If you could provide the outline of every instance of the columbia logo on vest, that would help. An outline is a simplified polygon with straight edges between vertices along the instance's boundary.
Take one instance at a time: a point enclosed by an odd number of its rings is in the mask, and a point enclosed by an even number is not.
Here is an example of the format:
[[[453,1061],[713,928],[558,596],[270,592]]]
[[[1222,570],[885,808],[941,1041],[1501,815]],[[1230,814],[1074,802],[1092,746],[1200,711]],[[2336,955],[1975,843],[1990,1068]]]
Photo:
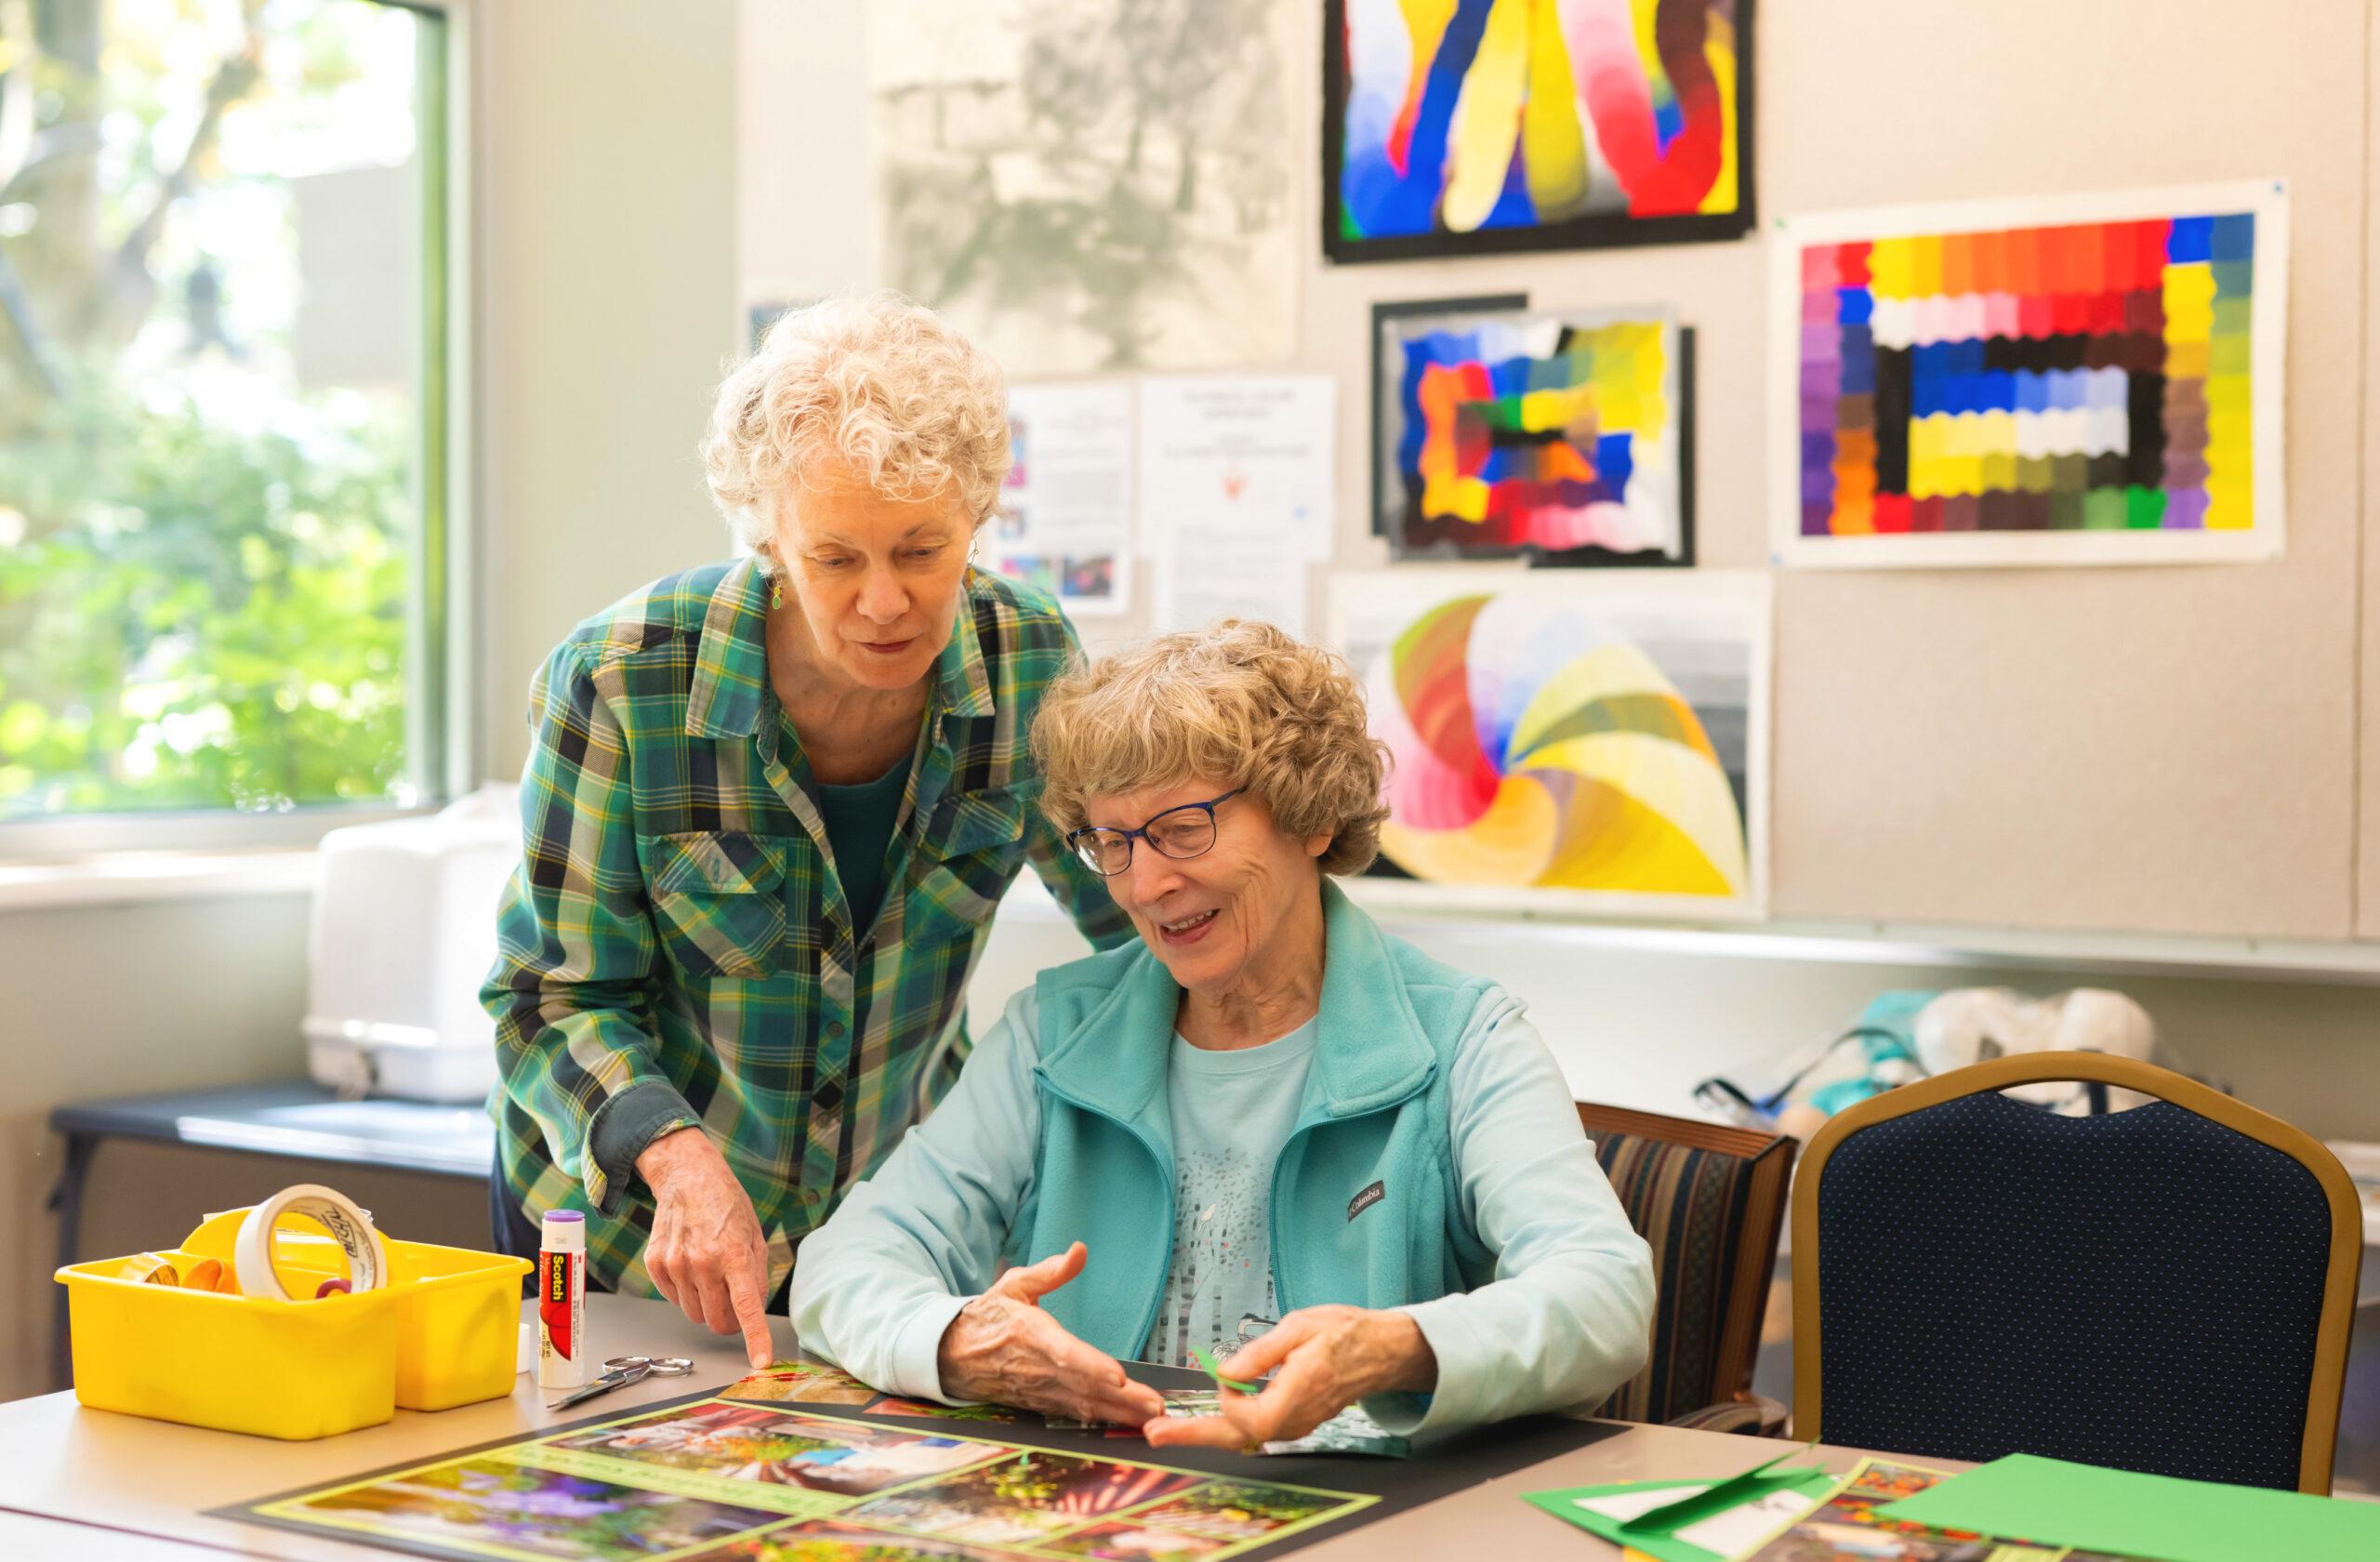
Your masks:
[[[1356,1194],[1349,1203],[1347,1218],[1350,1222],[1366,1210],[1384,1198],[1383,1181],[1375,1181]]]

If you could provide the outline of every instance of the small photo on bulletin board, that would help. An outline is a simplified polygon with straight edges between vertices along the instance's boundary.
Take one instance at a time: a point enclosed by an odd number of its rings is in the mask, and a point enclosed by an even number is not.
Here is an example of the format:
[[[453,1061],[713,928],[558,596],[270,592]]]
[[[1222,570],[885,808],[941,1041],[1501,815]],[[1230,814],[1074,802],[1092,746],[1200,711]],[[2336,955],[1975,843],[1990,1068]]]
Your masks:
[[[1637,20],[1651,6],[1531,4],[1528,0],[1463,0],[1421,7],[1398,0],[1326,0],[1324,23],[1323,247],[1332,260],[1345,262],[1735,239],[1753,226],[1752,0],[1663,0],[1657,20]]]
[[[1780,218],[1772,248],[1771,552],[1781,564],[1825,567],[2221,563],[2278,559],[2283,549],[2283,387],[2289,239],[2286,186],[2269,180],[2201,189],[1955,205]]]
[[[1363,683],[1372,732],[1391,754],[1381,854],[1365,885],[1378,898],[1439,907],[1654,918],[1750,920],[1765,912],[1771,584],[1766,571],[1695,571],[1653,575],[1403,568],[1338,576],[1331,589],[1336,641]]]
[[[1375,529],[1399,561],[1524,558],[1548,565],[1687,565],[1692,563],[1692,334],[1660,309],[1529,311],[1519,295],[1375,305],[1373,310],[1371,456]]]

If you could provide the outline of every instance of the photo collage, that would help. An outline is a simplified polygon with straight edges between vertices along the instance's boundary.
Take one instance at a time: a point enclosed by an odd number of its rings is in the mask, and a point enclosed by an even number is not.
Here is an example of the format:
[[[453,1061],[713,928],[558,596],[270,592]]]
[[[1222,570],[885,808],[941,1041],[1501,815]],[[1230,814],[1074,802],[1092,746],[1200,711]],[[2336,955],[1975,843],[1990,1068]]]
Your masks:
[[[1876,1510],[1927,1489],[1949,1477],[1948,1472],[1891,1460],[1863,1459],[1838,1490],[1743,1558],[1741,1562],[2141,1562],[2137,1559],[1999,1538],[1969,1531],[1942,1529],[1884,1516]]]
[[[956,1422],[949,1407],[889,1403],[834,1370],[787,1362],[742,1381],[729,1392],[746,1397],[705,1399],[253,1505],[252,1516],[424,1554],[537,1562],[1054,1562],[1058,1559],[1234,1558],[1373,1504],[1372,1496],[1217,1477],[1136,1463],[811,1413],[788,1407],[806,1402],[860,1406],[895,1415],[932,1410]]]

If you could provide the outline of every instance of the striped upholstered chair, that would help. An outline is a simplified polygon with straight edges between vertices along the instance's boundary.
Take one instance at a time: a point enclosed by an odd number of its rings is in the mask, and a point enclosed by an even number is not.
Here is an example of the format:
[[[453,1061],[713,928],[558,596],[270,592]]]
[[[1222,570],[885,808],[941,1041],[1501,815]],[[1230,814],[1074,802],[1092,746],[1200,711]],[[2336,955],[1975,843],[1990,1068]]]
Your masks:
[[[1782,1433],[1785,1408],[1750,1393],[1752,1370],[1775,1262],[1796,1140],[1740,1128],[1582,1103],[1579,1113],[1602,1165],[1632,1223],[1651,1247],[1659,1291],[1650,1360],[1646,1370],[1616,1391],[1595,1412],[1606,1417],[1775,1436]]]

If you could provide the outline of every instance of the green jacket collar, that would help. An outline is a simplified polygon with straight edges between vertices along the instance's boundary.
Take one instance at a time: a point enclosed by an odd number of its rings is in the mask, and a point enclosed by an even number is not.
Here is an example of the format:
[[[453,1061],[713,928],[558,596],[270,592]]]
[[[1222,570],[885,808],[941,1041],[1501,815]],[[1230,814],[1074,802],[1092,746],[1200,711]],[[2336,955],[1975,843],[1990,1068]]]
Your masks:
[[[751,736],[758,729],[768,684],[765,633],[772,587],[748,556],[733,563],[715,589],[703,624],[698,656],[689,692],[685,730],[689,735],[721,738]],[[962,596],[949,640],[936,664],[936,704],[945,714],[970,717],[993,715],[996,706],[973,612],[976,601],[972,566],[968,589]]]
[[[1041,1078],[1074,1103],[1153,1133],[1161,1144],[1171,1138],[1164,1089],[1181,991],[1160,960],[1144,944],[1044,974]],[[1316,1055],[1304,1089],[1299,1122],[1348,1118],[1379,1109],[1408,1097],[1427,1080],[1435,1056],[1408,999],[1384,933],[1326,876],[1321,884],[1325,919],[1325,961]],[[1051,1000],[1070,984],[1108,989],[1070,1026]],[[1121,973],[1109,963],[1123,956]]]

